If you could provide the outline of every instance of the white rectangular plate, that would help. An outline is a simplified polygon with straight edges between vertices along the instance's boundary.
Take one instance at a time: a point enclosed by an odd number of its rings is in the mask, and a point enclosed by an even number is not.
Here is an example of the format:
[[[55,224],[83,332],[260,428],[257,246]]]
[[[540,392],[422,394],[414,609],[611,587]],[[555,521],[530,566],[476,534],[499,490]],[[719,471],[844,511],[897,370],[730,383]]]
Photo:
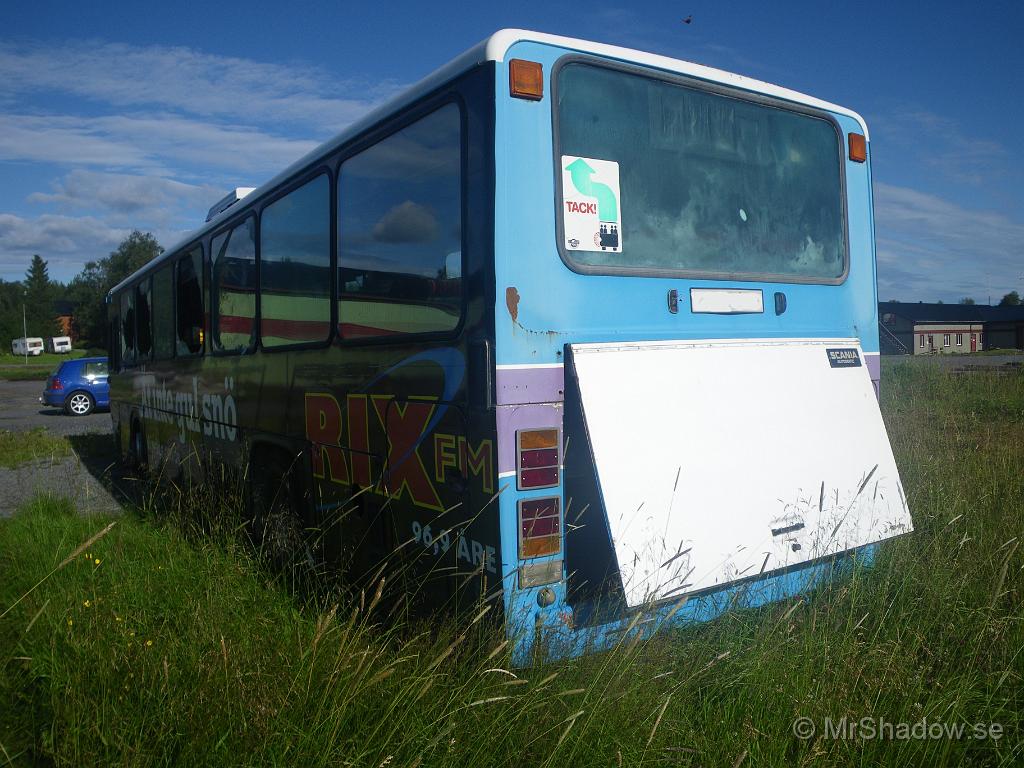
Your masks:
[[[736,314],[763,313],[763,294],[761,290],[738,289],[702,289],[690,288],[691,312],[696,313],[725,314]]]
[[[587,430],[628,606],[725,585],[911,532],[912,522],[870,378],[857,339],[754,339],[571,345],[572,372],[577,376]]]

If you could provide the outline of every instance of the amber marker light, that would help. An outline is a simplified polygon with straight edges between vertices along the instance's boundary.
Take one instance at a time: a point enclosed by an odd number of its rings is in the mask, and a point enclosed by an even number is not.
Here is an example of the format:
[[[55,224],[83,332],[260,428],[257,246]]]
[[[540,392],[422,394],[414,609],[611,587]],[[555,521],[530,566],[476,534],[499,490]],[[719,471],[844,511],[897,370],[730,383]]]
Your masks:
[[[866,139],[864,135],[856,133],[848,133],[849,151],[849,160],[856,162],[865,162],[867,158]]]
[[[510,85],[510,93],[513,97],[540,101],[543,97],[543,69],[541,63],[517,59],[509,60]]]

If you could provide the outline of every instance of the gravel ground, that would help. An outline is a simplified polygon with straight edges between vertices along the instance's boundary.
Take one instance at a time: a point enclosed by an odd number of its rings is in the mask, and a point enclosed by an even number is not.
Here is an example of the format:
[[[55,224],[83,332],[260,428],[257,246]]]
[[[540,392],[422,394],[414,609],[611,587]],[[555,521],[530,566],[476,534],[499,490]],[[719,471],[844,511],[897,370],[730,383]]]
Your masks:
[[[69,498],[82,513],[121,511],[121,507],[112,494],[114,487],[111,479],[117,458],[112,436],[112,426],[109,413],[99,412],[83,417],[68,417],[60,410],[39,405],[38,398],[42,390],[42,382],[0,382],[0,429],[17,432],[42,427],[53,434],[67,436],[75,453],[66,457],[33,461],[11,470],[0,468],[0,517],[10,515],[24,503],[38,494]]]

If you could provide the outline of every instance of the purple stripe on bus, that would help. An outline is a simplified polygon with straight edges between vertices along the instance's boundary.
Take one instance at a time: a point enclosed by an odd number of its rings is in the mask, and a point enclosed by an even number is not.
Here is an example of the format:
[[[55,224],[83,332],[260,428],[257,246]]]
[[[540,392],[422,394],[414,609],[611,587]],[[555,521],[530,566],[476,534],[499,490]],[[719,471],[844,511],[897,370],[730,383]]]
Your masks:
[[[516,434],[517,430],[551,427],[561,430],[563,408],[560,402],[550,404],[526,405],[500,407],[496,409],[498,448],[498,473],[516,472]]]
[[[865,353],[863,357],[871,379],[877,382],[880,378],[880,356],[877,354],[869,354]]]
[[[562,367],[549,367],[504,369],[500,368],[496,371],[497,405],[507,405],[525,403],[559,402],[563,399],[564,380]]]

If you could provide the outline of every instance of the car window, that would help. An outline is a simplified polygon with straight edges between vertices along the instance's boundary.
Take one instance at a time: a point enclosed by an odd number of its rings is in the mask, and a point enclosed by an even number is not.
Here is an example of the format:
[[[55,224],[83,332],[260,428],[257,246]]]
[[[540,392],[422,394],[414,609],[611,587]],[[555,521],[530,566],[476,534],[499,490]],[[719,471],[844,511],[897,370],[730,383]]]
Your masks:
[[[85,373],[86,377],[100,377],[105,376],[108,374],[106,362],[98,361],[93,362],[87,362],[85,365]]]

